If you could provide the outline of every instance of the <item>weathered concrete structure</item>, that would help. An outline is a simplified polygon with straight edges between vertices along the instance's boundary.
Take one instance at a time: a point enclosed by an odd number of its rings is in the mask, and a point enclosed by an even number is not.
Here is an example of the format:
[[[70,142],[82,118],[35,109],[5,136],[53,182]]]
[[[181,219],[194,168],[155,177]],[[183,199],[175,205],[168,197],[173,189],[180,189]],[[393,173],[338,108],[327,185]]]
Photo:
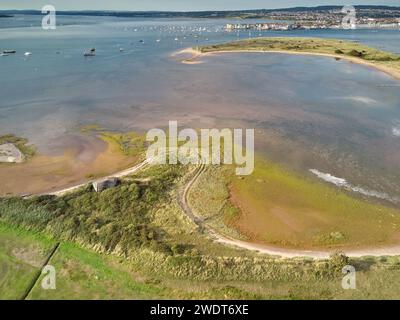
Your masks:
[[[100,192],[109,188],[111,188],[117,186],[120,182],[121,181],[117,178],[108,178],[110,179],[105,179],[96,181],[91,184],[96,192]]]
[[[25,156],[24,155],[14,144],[10,143],[8,143],[0,145],[0,162],[7,163],[20,163],[24,161],[25,160]]]

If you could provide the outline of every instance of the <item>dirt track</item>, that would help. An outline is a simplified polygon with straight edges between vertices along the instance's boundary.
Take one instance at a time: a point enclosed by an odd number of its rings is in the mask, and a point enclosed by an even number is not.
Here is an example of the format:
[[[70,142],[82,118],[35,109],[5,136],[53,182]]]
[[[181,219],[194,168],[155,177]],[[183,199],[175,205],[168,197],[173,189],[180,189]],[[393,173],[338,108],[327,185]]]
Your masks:
[[[194,213],[188,202],[188,196],[193,186],[204,172],[206,168],[206,165],[202,164],[195,169],[193,176],[184,187],[178,200],[181,207],[185,214],[198,226],[200,230],[207,231],[214,241],[223,244],[233,246],[239,248],[258,252],[262,254],[278,256],[285,258],[306,257],[317,259],[327,259],[335,251],[321,251],[303,250],[289,249],[247,242],[239,240],[220,234],[215,230],[206,224],[205,224],[203,220]],[[400,256],[400,246],[393,246],[391,247],[372,248],[353,250],[344,250],[345,254],[350,257],[375,256]],[[119,177],[123,177],[139,171],[148,164],[147,159],[141,163],[133,167],[104,178]],[[60,196],[73,191],[86,185],[87,184],[82,184],[60,190],[49,194],[50,195]]]
[[[215,230],[203,222],[201,218],[197,217],[193,210],[188,203],[188,196],[193,186],[205,170],[205,165],[201,165],[197,168],[193,177],[186,185],[181,195],[181,199],[179,201],[184,212],[201,230],[207,230],[213,239],[216,242],[237,247],[243,249],[254,251],[264,254],[278,256],[285,258],[307,257],[315,259],[327,259],[336,251],[323,251],[303,250],[289,249],[253,243],[243,241],[231,238],[220,234]],[[393,246],[391,247],[387,247],[351,250],[342,250],[348,257],[378,256],[400,256],[400,246]]]

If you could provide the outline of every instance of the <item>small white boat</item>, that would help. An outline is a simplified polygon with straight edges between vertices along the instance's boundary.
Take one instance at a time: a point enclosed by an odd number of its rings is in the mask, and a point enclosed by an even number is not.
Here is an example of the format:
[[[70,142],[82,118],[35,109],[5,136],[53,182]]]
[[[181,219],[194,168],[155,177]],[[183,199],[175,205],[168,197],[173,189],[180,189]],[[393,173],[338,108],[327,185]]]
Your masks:
[[[161,40],[162,39],[157,39],[156,42],[160,42]]]
[[[30,52],[25,52],[24,55],[26,56],[30,56],[33,54]]]
[[[9,54],[5,53],[0,53],[0,56],[9,56]]]
[[[124,52],[124,48],[120,48],[119,50],[120,52]]]

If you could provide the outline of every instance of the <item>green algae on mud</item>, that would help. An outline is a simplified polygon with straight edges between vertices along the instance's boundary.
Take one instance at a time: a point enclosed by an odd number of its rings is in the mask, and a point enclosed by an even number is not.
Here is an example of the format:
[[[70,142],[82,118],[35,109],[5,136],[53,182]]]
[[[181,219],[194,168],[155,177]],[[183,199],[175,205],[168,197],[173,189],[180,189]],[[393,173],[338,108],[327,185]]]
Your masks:
[[[347,192],[328,185],[310,176],[304,176],[288,170],[283,167],[264,158],[257,158],[254,174],[244,177],[237,177],[230,168],[222,167],[217,170],[208,170],[201,184],[194,186],[191,202],[195,209],[223,233],[232,235],[239,233],[240,237],[256,242],[272,245],[304,249],[319,248],[347,249],[372,247],[379,247],[383,245],[395,245],[399,243],[400,237],[400,210],[359,198]]]

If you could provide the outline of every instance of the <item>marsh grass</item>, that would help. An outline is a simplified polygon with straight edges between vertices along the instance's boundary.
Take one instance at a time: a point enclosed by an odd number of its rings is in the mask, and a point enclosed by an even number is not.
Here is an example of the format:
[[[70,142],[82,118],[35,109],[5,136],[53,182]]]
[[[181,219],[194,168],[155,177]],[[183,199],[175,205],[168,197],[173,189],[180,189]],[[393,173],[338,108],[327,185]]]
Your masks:
[[[143,154],[145,150],[146,145],[145,138],[143,135],[138,134],[134,132],[123,133],[119,133],[101,132],[101,138],[106,141],[112,144],[117,146],[121,152],[127,156],[138,156]]]

